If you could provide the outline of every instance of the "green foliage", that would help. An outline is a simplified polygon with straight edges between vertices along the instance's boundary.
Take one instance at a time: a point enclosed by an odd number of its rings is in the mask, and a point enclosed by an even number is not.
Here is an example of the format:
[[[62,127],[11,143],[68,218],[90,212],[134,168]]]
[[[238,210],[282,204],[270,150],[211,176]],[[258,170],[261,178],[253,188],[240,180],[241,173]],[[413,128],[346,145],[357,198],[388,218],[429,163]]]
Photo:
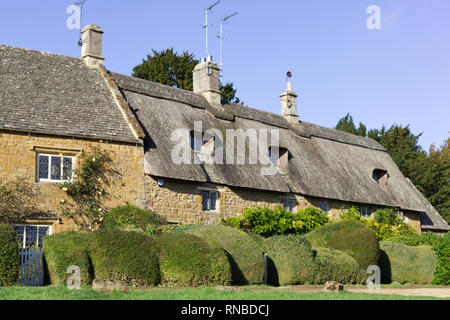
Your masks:
[[[95,278],[99,280],[122,280],[133,286],[152,286],[157,285],[160,281],[160,276],[159,261],[158,257],[159,253],[156,240],[152,238],[139,233],[122,231],[110,231],[102,230],[93,233],[93,242],[89,249],[89,255],[92,262]]]
[[[328,248],[318,247],[314,247],[315,255],[314,261],[315,265],[313,284],[323,284],[328,281],[336,281],[345,284],[363,284],[367,276],[364,269],[360,267],[357,261],[352,256],[341,251]]]
[[[273,210],[266,207],[246,208],[241,217],[233,217],[226,220],[225,224],[232,227],[241,229],[245,231],[268,237],[275,235],[290,234],[290,233],[299,234],[303,234],[312,231],[325,224],[329,221],[328,216],[320,210],[313,207],[309,207],[301,210],[294,214],[290,211],[286,210],[280,206],[276,206]]]
[[[411,236],[402,236],[391,238],[390,241],[404,244],[410,246],[418,246],[427,245],[431,246],[436,255],[438,259],[438,263],[436,268],[434,274],[433,284],[442,285],[450,285],[450,243],[443,237],[429,233],[424,234]]]
[[[269,284],[279,286],[305,284],[313,283],[315,267],[312,246],[303,236],[292,235],[279,235],[268,238],[264,240],[264,250],[267,254],[269,258],[268,278]]]
[[[193,91],[193,71],[195,67],[199,62],[194,56],[193,54],[186,51],[181,54],[179,54],[172,48],[160,51],[152,50],[152,54],[147,56],[147,58],[139,65],[134,68],[132,76],[154,82],[186,90]],[[241,103],[240,99],[236,97],[236,89],[233,88],[233,83],[228,83],[224,85],[220,85],[221,94],[223,103]]]
[[[74,170],[74,177],[72,181],[64,183],[61,188],[68,196],[72,200],[69,202],[62,200],[60,209],[63,215],[71,219],[84,230],[95,230],[102,222],[107,209],[104,205],[104,200],[108,195],[106,188],[110,183],[113,174],[117,174],[110,167],[112,160],[108,152],[102,150],[98,147],[85,154],[81,158],[81,163],[80,167]]]
[[[391,226],[395,226],[401,224],[402,222],[398,214],[393,211],[393,210],[389,208],[384,208],[386,209],[380,209],[376,210],[373,214],[373,220],[378,223],[382,224],[386,224]]]
[[[322,247],[340,250],[352,256],[362,268],[366,268],[371,265],[375,265],[378,261],[379,245],[376,236],[373,231],[364,225],[354,221],[348,220],[324,226],[306,235],[306,237],[314,247]]]
[[[400,283],[421,284],[432,284],[437,263],[437,256],[429,246],[425,246],[413,247],[393,242],[380,242],[380,249],[382,252],[380,255],[379,265],[381,269],[382,281],[384,283],[389,283],[393,281],[396,281]]]
[[[105,215],[102,228],[109,230],[113,230],[136,231],[151,236],[159,234],[161,226],[166,223],[161,217],[151,212],[129,205],[117,207],[111,210]]]
[[[93,272],[88,253],[89,246],[92,240],[91,234],[84,232],[66,232],[49,236],[43,237],[43,248],[46,265],[47,268],[46,273],[48,275],[50,283],[54,285],[66,285],[67,279],[69,275],[66,272],[69,266],[75,265],[80,267],[81,275],[81,285],[89,285],[93,279]]]
[[[363,219],[361,217],[360,210],[353,206],[351,208],[344,210],[346,209],[341,209],[340,217],[342,221],[349,220],[358,222],[362,222]]]
[[[250,237],[245,233],[236,229],[224,226],[188,225],[177,227],[173,232],[182,232],[196,235],[204,239],[210,244],[215,245],[223,249],[226,253],[231,266],[232,276],[232,284],[240,285],[253,284],[259,284],[263,283],[264,268],[263,261],[263,253],[259,245]]]
[[[359,127],[357,129],[356,127],[353,120],[352,116],[348,113],[346,116],[339,120],[339,121],[335,129],[353,134],[365,137],[367,134],[367,129],[365,125],[361,123],[359,123]]]
[[[13,229],[8,225],[4,225],[0,224],[0,286],[9,286],[16,285],[18,281],[19,275],[19,255],[18,240],[16,235]]]
[[[231,285],[231,268],[226,254],[221,248],[213,244],[209,244],[203,239],[194,235],[183,233],[170,233],[157,238],[160,249],[160,268],[162,276],[162,284],[173,286],[186,286],[193,287],[204,286],[227,285]]]

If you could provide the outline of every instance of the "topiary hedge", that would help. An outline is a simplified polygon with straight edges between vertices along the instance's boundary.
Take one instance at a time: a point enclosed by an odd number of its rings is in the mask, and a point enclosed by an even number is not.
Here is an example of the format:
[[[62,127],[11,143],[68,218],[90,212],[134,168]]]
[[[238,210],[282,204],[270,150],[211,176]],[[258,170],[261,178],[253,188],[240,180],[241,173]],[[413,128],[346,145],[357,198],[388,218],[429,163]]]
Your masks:
[[[382,283],[389,283],[393,281],[396,281],[400,283],[423,284],[430,284],[433,282],[434,274],[437,264],[437,258],[431,247],[427,246],[413,247],[393,242],[380,242],[380,250],[382,251],[380,255],[379,265],[381,269]]]
[[[310,243],[303,237],[298,235],[283,235],[281,236],[275,236],[265,239],[263,244],[265,253],[269,256],[268,275],[268,282],[272,285],[289,285],[308,284],[313,282],[315,269],[313,250]]]
[[[66,285],[66,282],[69,275],[66,273],[68,266],[76,265],[80,267],[81,275],[81,285],[89,285],[93,279],[93,272],[88,253],[89,246],[92,241],[92,234],[84,232],[66,232],[49,236],[43,238],[43,248],[45,263],[47,270],[46,275],[48,275],[50,283],[56,285]]]
[[[106,214],[102,225],[102,229],[113,230],[134,231],[148,235],[154,235],[159,233],[159,227],[166,222],[159,216],[149,211],[141,209],[137,207],[129,205],[123,206],[117,207],[111,210]]]
[[[371,265],[376,265],[378,261],[379,251],[379,245],[376,236],[372,230],[360,223],[355,221],[348,220],[324,226],[306,235],[306,237],[311,243],[313,247],[322,247],[340,250],[352,256],[364,270]]]
[[[169,285],[196,287],[201,286],[231,285],[231,268],[226,254],[221,248],[214,244],[210,244],[205,240],[195,235],[182,233],[170,233],[157,238],[158,243],[160,250],[160,268],[162,276],[162,284]]]
[[[15,232],[10,226],[6,225],[0,225],[0,286],[9,286],[18,284],[19,272],[19,253],[18,240]]]
[[[208,242],[216,245],[223,249],[226,253],[231,267],[232,275],[232,284],[240,285],[253,284],[259,284],[263,283],[264,272],[263,257],[263,253],[259,245],[250,237],[245,233],[239,230],[230,227],[220,226],[192,225],[185,225],[177,228],[171,232],[182,232],[197,235],[204,239]]]
[[[156,240],[145,235],[134,232],[117,231],[107,231],[103,230],[92,233],[93,241],[89,247],[89,255],[92,262],[94,273],[94,278],[100,280],[122,280],[133,286],[155,286],[160,282],[159,255],[158,248]]]
[[[353,257],[341,251],[327,248],[314,247],[315,255],[314,261],[315,263],[315,269],[314,273],[313,284],[323,284],[328,281],[336,281],[343,284],[363,284],[368,276],[365,274],[365,270],[359,265]]]

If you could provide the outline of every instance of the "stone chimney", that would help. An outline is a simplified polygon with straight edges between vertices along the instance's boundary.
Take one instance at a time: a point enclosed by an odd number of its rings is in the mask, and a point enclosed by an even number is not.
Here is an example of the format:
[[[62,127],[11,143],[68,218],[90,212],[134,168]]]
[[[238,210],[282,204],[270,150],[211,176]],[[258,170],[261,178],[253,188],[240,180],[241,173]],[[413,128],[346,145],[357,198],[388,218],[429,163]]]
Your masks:
[[[218,107],[222,107],[219,76],[219,68],[216,63],[212,62],[210,58],[206,59],[203,59],[195,68],[193,72],[193,89],[194,93],[198,93],[203,95],[212,106]]]
[[[82,42],[81,57],[85,62],[87,66],[92,67],[96,67],[101,64],[104,59],[102,56],[102,38],[103,32],[98,25],[90,24],[83,28],[82,33]]]
[[[282,116],[286,118],[289,122],[294,123],[298,123],[299,121],[299,117],[297,113],[297,95],[292,89],[292,82],[288,80],[287,83],[287,88],[285,92],[280,95],[281,101],[281,110]]]

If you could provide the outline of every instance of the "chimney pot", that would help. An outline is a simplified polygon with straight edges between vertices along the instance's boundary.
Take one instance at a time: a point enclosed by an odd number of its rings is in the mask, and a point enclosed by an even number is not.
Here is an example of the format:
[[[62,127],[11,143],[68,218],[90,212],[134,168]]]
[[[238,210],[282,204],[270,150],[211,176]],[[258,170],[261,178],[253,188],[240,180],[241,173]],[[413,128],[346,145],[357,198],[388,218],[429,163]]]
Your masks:
[[[92,67],[96,67],[101,64],[104,59],[102,56],[102,37],[104,33],[98,25],[90,24],[83,28],[82,33],[82,42],[81,57],[85,62],[87,66]]]

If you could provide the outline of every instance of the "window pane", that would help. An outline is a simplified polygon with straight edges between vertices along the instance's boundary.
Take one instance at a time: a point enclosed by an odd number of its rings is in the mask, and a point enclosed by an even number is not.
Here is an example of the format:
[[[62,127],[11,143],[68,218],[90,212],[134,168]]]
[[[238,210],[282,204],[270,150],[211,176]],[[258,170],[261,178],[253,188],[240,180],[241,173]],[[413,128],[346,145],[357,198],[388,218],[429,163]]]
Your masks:
[[[35,226],[26,226],[26,243],[25,243],[27,248],[31,247],[36,245],[37,235],[37,227]]]
[[[67,157],[63,158],[63,180],[71,180],[72,176],[72,169],[73,165],[72,162],[72,158],[65,158]]]
[[[291,200],[285,200],[284,203],[284,209],[289,211],[293,212],[295,207],[295,201]]]
[[[38,235],[39,233],[38,242],[38,246],[41,247],[42,247],[42,238],[49,234],[49,227],[45,227],[41,226],[39,227],[38,228]]]
[[[54,180],[61,180],[61,157],[57,157],[53,156],[51,158],[51,179]]]
[[[202,199],[203,211],[209,211],[209,192],[202,192]]]
[[[210,210],[212,211],[216,211],[217,209],[217,193],[215,192],[211,192],[210,195],[210,202],[211,202],[210,206]]]
[[[329,212],[329,203],[326,201],[321,201],[320,204],[320,209],[325,212]]]
[[[49,166],[49,157],[40,155],[38,159],[38,173],[39,171],[38,178],[41,179],[47,179],[49,178],[49,174],[48,170]]]
[[[13,228],[16,233],[20,244],[20,248],[22,248],[23,244],[23,240],[25,227],[23,226],[13,226]]]

